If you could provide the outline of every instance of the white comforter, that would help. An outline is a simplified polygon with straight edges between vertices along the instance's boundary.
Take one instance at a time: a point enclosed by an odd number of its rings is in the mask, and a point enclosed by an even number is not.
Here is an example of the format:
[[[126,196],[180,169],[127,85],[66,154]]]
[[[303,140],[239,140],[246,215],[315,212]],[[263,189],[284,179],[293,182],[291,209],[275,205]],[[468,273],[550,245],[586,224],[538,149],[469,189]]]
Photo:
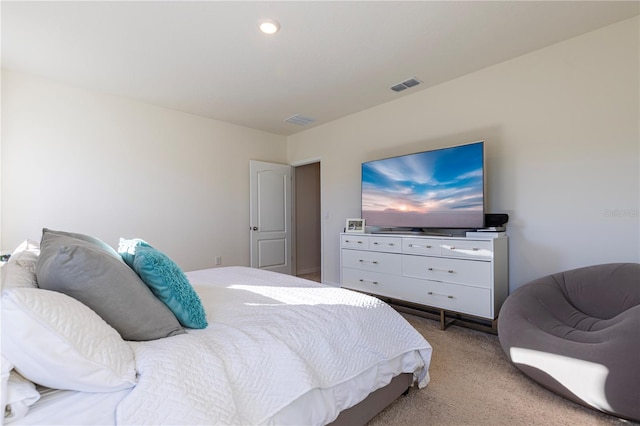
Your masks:
[[[413,372],[418,387],[425,387],[429,380],[428,370],[431,354],[430,344],[390,307],[374,298],[350,291],[299,280],[294,277],[243,267],[232,267],[192,272],[187,274],[206,307],[210,327],[204,330],[189,330],[187,334],[150,342],[133,343],[140,383],[119,404],[116,414],[118,424],[271,424],[276,423],[321,424],[334,420],[338,413],[364,399],[369,392],[385,385],[399,372]]]

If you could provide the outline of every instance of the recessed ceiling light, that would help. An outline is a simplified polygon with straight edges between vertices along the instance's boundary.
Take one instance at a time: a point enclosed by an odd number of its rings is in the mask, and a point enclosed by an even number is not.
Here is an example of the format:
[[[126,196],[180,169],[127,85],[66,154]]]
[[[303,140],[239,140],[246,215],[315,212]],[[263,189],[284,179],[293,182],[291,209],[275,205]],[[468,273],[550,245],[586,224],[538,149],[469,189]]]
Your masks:
[[[259,29],[264,33],[269,35],[274,34],[279,31],[280,27],[280,24],[276,21],[272,19],[264,19],[266,20],[261,20],[259,24]]]

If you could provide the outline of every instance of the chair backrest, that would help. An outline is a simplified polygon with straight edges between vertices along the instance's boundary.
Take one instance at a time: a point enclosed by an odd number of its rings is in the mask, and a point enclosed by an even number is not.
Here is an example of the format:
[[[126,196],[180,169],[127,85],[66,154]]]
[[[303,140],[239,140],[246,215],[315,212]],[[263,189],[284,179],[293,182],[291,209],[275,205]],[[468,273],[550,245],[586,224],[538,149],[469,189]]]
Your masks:
[[[580,311],[590,316],[603,319],[612,318],[634,306],[640,305],[640,263],[611,263],[584,267],[551,275],[558,284],[571,304]]]

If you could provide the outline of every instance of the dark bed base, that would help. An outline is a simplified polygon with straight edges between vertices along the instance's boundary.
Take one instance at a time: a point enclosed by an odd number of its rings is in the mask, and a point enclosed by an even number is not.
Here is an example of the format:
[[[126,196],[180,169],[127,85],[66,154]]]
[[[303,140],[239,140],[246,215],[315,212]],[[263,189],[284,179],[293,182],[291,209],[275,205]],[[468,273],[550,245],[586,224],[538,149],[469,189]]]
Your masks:
[[[352,407],[340,413],[336,420],[329,424],[332,426],[351,426],[364,425],[383,410],[394,401],[408,390],[412,382],[413,376],[411,373],[403,373],[393,378],[391,382],[386,386],[375,391],[368,395],[364,400]]]

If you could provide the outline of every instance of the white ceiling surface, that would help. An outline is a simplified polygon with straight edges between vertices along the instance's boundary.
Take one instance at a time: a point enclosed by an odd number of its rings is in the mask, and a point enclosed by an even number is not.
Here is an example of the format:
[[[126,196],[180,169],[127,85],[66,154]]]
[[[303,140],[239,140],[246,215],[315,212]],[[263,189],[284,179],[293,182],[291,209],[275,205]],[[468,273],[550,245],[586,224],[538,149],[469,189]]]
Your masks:
[[[486,1],[286,2],[210,2],[161,1],[19,2],[1,1],[2,66],[6,69],[41,76],[76,86],[101,91],[276,134],[289,135],[389,101],[638,14],[640,2],[550,1]],[[281,32],[269,37],[256,30],[259,19],[274,18],[281,24]],[[424,84],[398,94],[388,87],[415,76]],[[283,121],[296,113],[316,118],[316,123],[302,127]]]

